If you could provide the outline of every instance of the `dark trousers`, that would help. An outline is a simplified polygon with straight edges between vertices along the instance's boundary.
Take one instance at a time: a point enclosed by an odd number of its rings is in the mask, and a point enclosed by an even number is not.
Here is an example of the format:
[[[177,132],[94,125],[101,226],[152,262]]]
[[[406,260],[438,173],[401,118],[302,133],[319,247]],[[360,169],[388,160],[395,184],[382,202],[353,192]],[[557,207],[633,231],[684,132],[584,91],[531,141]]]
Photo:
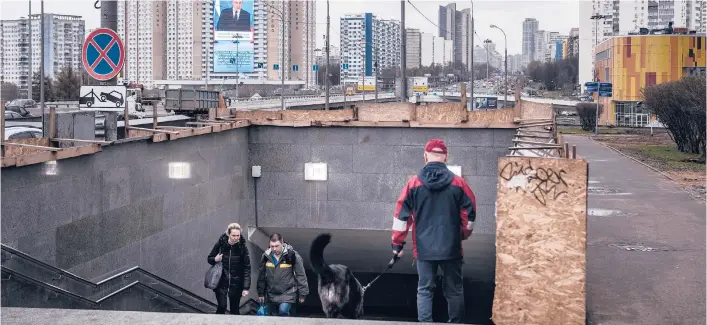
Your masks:
[[[433,297],[435,288],[435,280],[438,267],[442,269],[444,281],[443,282],[444,295],[448,304],[449,323],[463,323],[465,314],[465,310],[462,269],[463,259],[456,260],[436,261],[425,261],[417,260],[417,269],[419,277],[417,299],[418,317],[419,322],[432,322]]]
[[[219,287],[214,290],[216,297],[217,303],[217,307],[216,314],[225,314],[227,306],[227,300],[230,300],[230,313],[235,315],[239,315],[239,306],[240,300],[242,296],[242,289],[233,287],[229,291],[227,286],[223,288]]]

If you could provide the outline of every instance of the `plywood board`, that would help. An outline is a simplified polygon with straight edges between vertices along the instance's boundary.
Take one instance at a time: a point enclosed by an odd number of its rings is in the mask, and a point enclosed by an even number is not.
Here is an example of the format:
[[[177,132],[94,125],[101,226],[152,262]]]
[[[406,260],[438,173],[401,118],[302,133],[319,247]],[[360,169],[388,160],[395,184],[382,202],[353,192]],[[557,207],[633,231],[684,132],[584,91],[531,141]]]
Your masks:
[[[278,120],[282,119],[282,115],[281,111],[274,111],[256,110],[254,111],[236,111],[235,114],[236,118],[245,118],[251,120]]]
[[[154,134],[154,132],[142,130],[130,130],[129,134],[131,138],[135,137],[139,137],[150,136]]]
[[[286,110],[282,112],[282,120],[305,121],[349,121],[354,119],[354,114],[352,109],[342,109],[340,110],[328,110],[330,111],[322,110]]]
[[[586,226],[587,204],[587,178],[588,166],[587,161],[551,158],[504,157],[499,159],[498,170],[498,189],[496,219],[496,282],[492,319],[496,325],[585,325],[586,285]]]
[[[47,150],[37,148],[6,145],[5,148],[5,157],[20,156],[39,152],[43,152]],[[5,143],[14,143],[48,147],[52,147],[50,143],[48,138],[29,138],[27,139],[17,139],[5,140]]]
[[[471,123],[483,124],[506,123],[512,123],[514,116],[514,110],[511,108],[505,108],[503,109],[486,110],[482,110],[472,111],[468,112],[468,121]]]
[[[553,119],[553,111],[552,104],[538,103],[530,101],[521,100],[521,119]]]
[[[386,122],[394,122],[411,121],[415,119],[415,105],[411,103],[372,103],[370,104],[363,104],[358,107],[358,120],[361,121]]]
[[[468,120],[467,111],[463,105],[459,103],[430,103],[430,104],[418,106],[416,109],[416,120],[420,122],[452,123],[458,123]]]

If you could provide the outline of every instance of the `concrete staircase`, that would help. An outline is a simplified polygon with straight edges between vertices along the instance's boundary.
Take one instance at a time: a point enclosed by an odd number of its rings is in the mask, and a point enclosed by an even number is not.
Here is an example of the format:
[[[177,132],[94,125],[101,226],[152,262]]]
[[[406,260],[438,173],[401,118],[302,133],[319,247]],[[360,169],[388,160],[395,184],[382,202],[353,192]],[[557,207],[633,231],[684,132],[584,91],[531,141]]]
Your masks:
[[[136,266],[96,282],[90,281],[40,261],[7,245],[1,244],[1,261],[2,285],[1,302],[3,307],[91,309],[131,311],[146,311],[188,313],[214,313],[217,305],[179,286]]]

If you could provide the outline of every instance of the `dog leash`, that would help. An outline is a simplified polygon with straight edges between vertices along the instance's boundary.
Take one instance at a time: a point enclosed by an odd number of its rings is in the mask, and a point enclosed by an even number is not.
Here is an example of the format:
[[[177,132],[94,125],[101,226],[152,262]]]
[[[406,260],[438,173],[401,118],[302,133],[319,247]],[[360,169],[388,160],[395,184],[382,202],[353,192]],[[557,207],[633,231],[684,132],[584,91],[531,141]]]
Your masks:
[[[396,262],[400,259],[400,255],[399,257],[400,252],[397,253],[399,254],[394,254],[392,258],[385,269],[371,281],[361,289],[365,295],[366,290],[376,281],[384,274],[393,267]],[[405,243],[403,241],[403,247]],[[402,252],[402,247],[401,250]]]

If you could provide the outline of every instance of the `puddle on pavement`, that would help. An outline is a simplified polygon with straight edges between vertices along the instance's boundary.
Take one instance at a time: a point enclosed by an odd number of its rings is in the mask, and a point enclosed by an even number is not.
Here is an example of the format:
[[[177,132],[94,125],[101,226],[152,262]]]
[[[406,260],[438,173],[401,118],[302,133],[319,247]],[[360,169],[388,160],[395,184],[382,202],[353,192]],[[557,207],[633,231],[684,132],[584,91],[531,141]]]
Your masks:
[[[669,251],[669,249],[667,248],[661,248],[651,247],[640,244],[610,244],[607,246],[629,251],[649,252],[662,251]]]
[[[601,217],[605,217],[618,215],[623,213],[619,210],[605,209],[603,209],[598,208],[588,209],[588,215],[590,216]]]

